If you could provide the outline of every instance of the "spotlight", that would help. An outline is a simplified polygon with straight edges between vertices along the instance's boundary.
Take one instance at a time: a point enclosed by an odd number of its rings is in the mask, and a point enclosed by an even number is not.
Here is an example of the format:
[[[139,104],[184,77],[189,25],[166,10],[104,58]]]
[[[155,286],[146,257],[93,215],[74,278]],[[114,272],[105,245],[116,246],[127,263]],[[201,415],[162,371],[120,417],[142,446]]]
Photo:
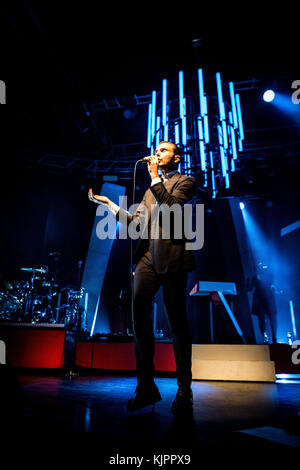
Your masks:
[[[263,98],[265,102],[272,102],[274,100],[275,96],[275,94],[273,90],[269,89],[270,90],[266,90],[263,95]]]
[[[239,205],[241,210],[244,210],[245,206],[246,205],[242,202],[240,202]]]

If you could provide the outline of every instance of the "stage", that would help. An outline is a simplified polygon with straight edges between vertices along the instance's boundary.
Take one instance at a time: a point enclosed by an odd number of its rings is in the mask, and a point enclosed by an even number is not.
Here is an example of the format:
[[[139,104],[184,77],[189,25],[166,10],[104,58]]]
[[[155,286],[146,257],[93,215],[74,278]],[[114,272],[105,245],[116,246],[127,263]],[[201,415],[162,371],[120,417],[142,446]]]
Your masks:
[[[285,380],[270,384],[260,383],[201,381],[193,381],[192,387],[194,395],[194,417],[181,419],[175,418],[169,411],[176,392],[176,378],[157,377],[156,381],[163,399],[156,406],[153,413],[150,407],[138,412],[129,414],[126,409],[127,401],[135,391],[136,381],[134,376],[125,373],[112,375],[82,374],[72,378],[66,377],[61,373],[35,374],[23,372],[17,374],[23,397],[24,409],[23,417],[15,415],[11,419],[9,407],[7,407],[8,429],[21,435],[32,436],[52,435],[58,443],[57,433],[92,433],[97,435],[97,451],[101,462],[108,462],[110,457],[118,455],[142,456],[150,460],[154,454],[189,454],[195,463],[201,457],[202,451],[217,452],[226,449],[226,453],[249,449],[253,452],[276,454],[294,451],[300,446],[299,423],[300,396],[299,391],[300,381],[291,381]]]

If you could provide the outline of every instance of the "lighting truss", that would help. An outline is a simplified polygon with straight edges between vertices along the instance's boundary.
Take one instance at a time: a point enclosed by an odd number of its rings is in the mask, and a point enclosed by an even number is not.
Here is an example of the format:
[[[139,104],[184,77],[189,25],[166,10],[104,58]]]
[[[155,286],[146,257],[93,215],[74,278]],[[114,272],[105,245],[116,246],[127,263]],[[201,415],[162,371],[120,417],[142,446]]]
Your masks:
[[[239,155],[243,150],[244,133],[240,97],[235,91],[233,81],[223,85],[219,71],[215,77],[215,91],[208,95],[205,90],[203,70],[199,67],[197,80],[198,86],[197,94],[186,90],[183,71],[178,72],[178,86],[177,99],[168,100],[168,80],[163,78],[161,91],[152,90],[152,101],[149,105],[148,114],[147,147],[152,154],[160,140],[171,140],[183,149],[183,157],[180,170],[187,175],[196,173],[200,171],[203,176],[203,185],[211,192],[212,197],[216,197],[218,187],[230,188],[230,176],[235,170]]]

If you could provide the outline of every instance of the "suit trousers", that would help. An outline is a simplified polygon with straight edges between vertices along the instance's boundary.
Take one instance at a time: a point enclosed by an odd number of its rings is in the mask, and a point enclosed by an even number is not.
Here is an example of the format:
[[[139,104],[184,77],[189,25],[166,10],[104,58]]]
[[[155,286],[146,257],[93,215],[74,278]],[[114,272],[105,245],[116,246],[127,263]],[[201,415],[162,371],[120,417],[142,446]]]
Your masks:
[[[149,385],[153,382],[154,370],[154,339],[153,326],[151,317],[153,300],[156,293],[161,286],[163,290],[163,296],[173,340],[173,345],[176,364],[177,380],[178,385],[190,386],[192,378],[191,367],[191,354],[192,350],[191,341],[191,336],[187,319],[186,306],[186,288],[188,273],[184,271],[173,273],[158,274],[154,269],[152,264],[150,251],[148,251],[137,264],[134,275],[133,304],[133,328],[135,343],[135,348],[137,375],[138,385]]]

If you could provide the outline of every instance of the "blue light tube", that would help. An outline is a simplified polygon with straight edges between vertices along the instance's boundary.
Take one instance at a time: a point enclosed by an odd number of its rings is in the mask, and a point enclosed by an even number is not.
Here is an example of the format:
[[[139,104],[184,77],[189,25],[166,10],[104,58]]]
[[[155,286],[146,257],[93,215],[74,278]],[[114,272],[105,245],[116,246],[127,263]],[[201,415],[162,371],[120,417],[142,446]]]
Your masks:
[[[175,143],[176,145],[180,145],[180,138],[179,123],[176,123],[174,127],[175,133]]]
[[[168,141],[168,125],[167,123],[164,127],[164,140],[167,141]]]
[[[222,86],[221,81],[221,77],[219,72],[217,72],[216,75],[217,92],[218,96],[219,112],[220,118],[221,120],[225,120],[225,110],[223,101]]]
[[[166,126],[167,122],[167,80],[165,79],[163,79],[162,84],[162,125],[165,126]]]
[[[236,99],[237,113],[238,119],[238,123],[240,138],[242,140],[244,140],[244,135],[243,122],[242,118],[240,101],[239,94],[237,94],[235,95]]]
[[[208,116],[206,113],[204,116],[204,129],[205,143],[208,144],[209,142],[209,129]]]
[[[233,116],[231,112],[229,112],[229,118],[230,126],[229,124],[230,131],[231,143],[233,159],[237,159],[237,152],[236,143],[235,132],[233,126]]]
[[[238,127],[238,122],[236,105],[233,82],[229,82],[229,88],[231,103],[232,111],[233,123],[234,129],[237,129]]]
[[[226,121],[224,120],[223,119],[221,123],[222,125],[223,141],[224,149],[227,149],[228,147],[228,140],[227,136]]]
[[[151,139],[152,121],[152,104],[150,103],[148,107],[148,123],[147,140],[147,148],[150,148],[151,146]]]
[[[199,141],[200,155],[201,169],[202,171],[206,171],[206,160],[204,144],[203,128],[202,123],[202,121],[199,117],[197,121],[198,123],[198,127]]]
[[[203,118],[206,113],[206,105],[204,93],[203,77],[203,73],[202,69],[198,69],[198,78],[199,96],[200,114]]]
[[[179,73],[179,114],[181,119],[183,119],[184,115],[184,86],[183,77],[183,73],[181,70]]]
[[[218,130],[219,146],[220,152],[221,164],[222,174],[225,180],[225,187],[228,188],[230,187],[229,178],[227,171],[228,169],[228,160],[223,146],[222,127],[218,124],[217,126]]]
[[[213,157],[213,153],[214,152],[210,151],[210,158],[211,174],[212,190],[213,190],[212,197],[215,198],[216,196],[215,178],[214,166]]]
[[[160,120],[161,120],[160,116],[157,116],[156,121],[156,148],[159,144],[160,140]]]
[[[183,102],[183,111],[182,126],[182,144],[185,146],[187,142],[187,135],[186,118],[186,100],[184,97]]]
[[[151,128],[151,144],[153,140],[155,135],[156,115],[156,91],[152,91],[152,109]]]

